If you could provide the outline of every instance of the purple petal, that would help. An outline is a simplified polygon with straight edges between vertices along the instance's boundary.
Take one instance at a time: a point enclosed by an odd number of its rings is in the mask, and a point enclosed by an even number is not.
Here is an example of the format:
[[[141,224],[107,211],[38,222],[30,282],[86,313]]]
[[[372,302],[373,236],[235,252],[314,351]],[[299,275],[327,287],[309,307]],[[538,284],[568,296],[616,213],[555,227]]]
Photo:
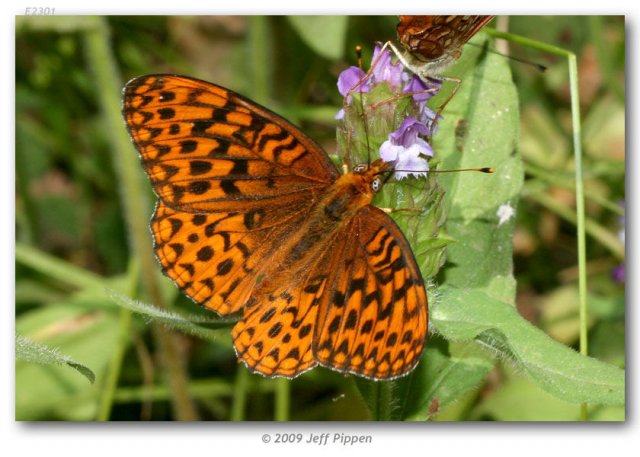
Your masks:
[[[384,81],[388,82],[391,86],[399,87],[402,85],[403,71],[403,67],[401,63],[393,64],[391,62],[391,55],[388,49],[385,49],[384,52],[380,53],[381,49],[380,45],[376,45],[372,60],[372,72],[373,78],[376,83],[380,83]]]
[[[362,80],[366,74],[363,70],[355,66],[351,66],[339,75],[337,84],[339,92],[342,96],[346,96],[355,89],[359,82],[362,81],[357,90],[364,92],[370,92],[370,86],[368,81],[363,81]]]
[[[407,148],[416,142],[418,135],[428,135],[429,131],[428,127],[411,116],[407,116],[402,123],[400,127],[389,135],[389,139],[396,144],[401,144]]]
[[[625,282],[625,268],[624,264],[620,264],[622,265],[619,265],[613,270],[612,275],[613,278],[616,282],[623,283]]]
[[[381,145],[379,150],[379,154],[383,161],[388,162],[393,162],[397,160],[399,156],[405,148],[402,146],[393,144],[391,140],[387,140]]]
[[[415,143],[410,147],[417,146],[421,154],[426,155],[430,157],[433,157],[433,149],[431,145],[426,141],[420,138],[417,138]]]
[[[436,133],[433,129],[432,126],[436,116],[436,112],[432,110],[424,104],[419,104],[418,107],[419,112],[418,117],[419,122],[420,122],[427,126],[430,131],[432,135]],[[435,126],[437,132],[437,123]],[[442,119],[442,116],[439,117]]]
[[[408,177],[409,175],[426,176],[429,169],[427,160],[422,155],[433,156],[433,151],[430,145],[425,142],[413,144],[409,149],[401,145],[395,145],[392,141],[388,140],[381,145],[379,153],[381,158],[386,162],[394,162],[395,175],[397,179],[402,179]]]
[[[420,156],[425,153],[424,152],[419,144],[414,144],[409,148],[402,151],[399,155],[394,167],[396,171],[395,175],[397,179],[404,179],[410,175],[421,176],[426,176],[429,169],[427,160]]]
[[[432,86],[428,86],[418,77],[414,75],[409,82],[403,89],[403,94],[415,92],[411,97],[417,102],[425,102],[435,95],[439,90],[439,86],[434,85]]]
[[[387,64],[390,63],[390,54],[386,48],[384,52],[381,56],[380,54],[382,50],[382,46],[379,43],[374,46],[374,50],[372,58],[371,63],[383,64]]]

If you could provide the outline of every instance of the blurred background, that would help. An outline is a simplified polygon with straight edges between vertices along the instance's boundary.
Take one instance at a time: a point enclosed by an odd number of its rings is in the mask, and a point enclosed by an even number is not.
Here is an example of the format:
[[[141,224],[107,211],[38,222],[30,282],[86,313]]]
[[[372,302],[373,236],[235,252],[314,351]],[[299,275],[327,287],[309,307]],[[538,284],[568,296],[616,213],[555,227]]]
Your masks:
[[[149,267],[132,255],[131,246],[140,243],[126,221],[126,214],[136,213],[146,227],[155,201],[149,185],[144,182],[145,198],[139,198],[119,180],[128,169],[127,153],[137,159],[118,114],[121,89],[130,78],[149,73],[178,73],[204,79],[239,92],[291,120],[331,153],[335,150],[335,113],[343,103],[335,83],[340,72],[355,62],[354,45],[363,44],[368,63],[373,43],[395,38],[396,16],[327,17],[314,28],[296,17],[209,16],[205,17],[16,17],[16,333],[60,350],[96,373],[95,385],[68,367],[43,366],[21,361],[16,364],[16,419],[23,420],[166,420],[190,418],[208,420],[366,420],[366,406],[350,380],[324,369],[316,369],[288,383],[247,374],[231,349],[228,326],[220,330],[214,343],[180,333],[154,329],[148,322],[114,306],[104,292],[105,287],[138,293],[139,276],[159,273],[157,265]],[[624,17],[521,16],[496,18],[489,26],[569,50],[577,54],[586,186],[588,295],[589,299],[589,355],[624,367],[625,31]],[[499,50],[548,67],[545,73],[523,63],[509,61],[522,106],[519,151],[524,160],[526,177],[513,241],[518,311],[559,342],[578,348],[578,288],[570,93],[566,59],[519,45],[500,43]],[[433,420],[577,420],[577,408],[543,392],[500,361],[484,382],[456,404],[434,415]],[[193,315],[204,313],[163,278],[160,293],[169,306]],[[622,408],[602,411],[599,419],[622,420]]]

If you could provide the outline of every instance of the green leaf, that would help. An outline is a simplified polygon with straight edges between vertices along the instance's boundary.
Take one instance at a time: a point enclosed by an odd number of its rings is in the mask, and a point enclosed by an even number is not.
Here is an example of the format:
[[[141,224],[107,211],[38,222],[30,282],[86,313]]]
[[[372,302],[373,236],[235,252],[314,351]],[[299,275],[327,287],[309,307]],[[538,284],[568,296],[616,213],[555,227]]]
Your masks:
[[[624,405],[625,374],[622,369],[582,355],[559,343],[521,317],[511,305],[492,298],[481,289],[471,290],[462,290],[449,287],[443,287],[438,290],[439,298],[432,307],[431,322],[437,331],[447,339],[457,341],[467,341],[474,340],[504,356],[508,357],[515,361],[528,377],[546,391],[559,398],[572,403],[581,403],[615,405]]]
[[[470,412],[470,420],[477,420],[489,419],[503,421],[581,421],[580,411],[574,404],[559,399],[551,395],[529,380],[520,375],[516,375],[511,377],[474,409]],[[588,416],[590,421],[625,421],[624,407],[607,407],[590,405]]]
[[[215,329],[228,327],[236,321],[232,319],[210,318],[206,316],[194,315],[189,316],[167,311],[151,305],[134,300],[113,290],[108,290],[108,294],[116,304],[122,307],[161,323],[170,328],[174,328],[206,340],[212,341],[218,339],[219,335]],[[197,324],[204,324],[206,327]]]
[[[87,290],[70,295],[63,301],[21,313],[16,320],[16,333],[29,339],[57,349],[74,363],[81,361],[83,366],[88,366],[95,375],[96,384],[91,384],[65,365],[53,364],[35,364],[22,359],[15,360],[15,410],[16,420],[93,420],[96,416],[99,398],[104,378],[118,334],[118,317],[113,307],[103,295],[103,288],[95,290]]]
[[[66,365],[74,369],[84,376],[93,384],[95,381],[95,375],[91,369],[84,365],[75,361],[69,356],[61,354],[58,349],[50,347],[41,343],[36,342],[22,336],[16,336],[16,360],[22,360],[31,363],[35,363],[45,365]]]
[[[448,235],[456,241],[448,247],[448,263],[444,273],[443,283],[463,288],[482,288],[491,295],[505,302],[513,303],[515,298],[515,281],[513,277],[512,240],[515,217],[499,225],[497,211],[501,205],[507,205],[516,210],[523,181],[523,167],[517,148],[519,129],[518,97],[506,59],[476,46],[466,46],[463,57],[449,73],[460,77],[462,81],[460,88],[444,111],[441,129],[434,137],[436,156],[441,158],[441,169],[495,167],[495,174],[470,173],[448,173],[440,176],[440,185],[445,189],[448,218],[446,226]],[[482,33],[473,40],[482,45],[486,39]]]
[[[342,59],[344,53],[348,20],[348,16],[288,16],[289,21],[293,27],[301,37],[306,44],[318,54],[330,60]]]
[[[474,388],[478,386],[493,368],[493,362],[477,357],[466,357],[452,356],[449,352],[448,343],[440,337],[434,335],[429,342],[422,360],[418,367],[410,374],[393,382],[394,386],[393,390],[394,396],[398,401],[392,413],[392,417],[396,420],[427,420]]]
[[[520,378],[505,383],[475,409],[471,412],[470,419],[475,420],[489,419],[503,421],[580,421],[580,411],[574,404],[559,399],[549,394],[527,379]]]
[[[356,384],[374,420],[427,420],[434,416],[442,409],[454,402],[479,385],[493,367],[493,363],[480,357],[466,356],[453,356],[449,353],[448,342],[435,335],[429,342],[420,364],[408,375],[398,379],[385,382],[356,378]]]

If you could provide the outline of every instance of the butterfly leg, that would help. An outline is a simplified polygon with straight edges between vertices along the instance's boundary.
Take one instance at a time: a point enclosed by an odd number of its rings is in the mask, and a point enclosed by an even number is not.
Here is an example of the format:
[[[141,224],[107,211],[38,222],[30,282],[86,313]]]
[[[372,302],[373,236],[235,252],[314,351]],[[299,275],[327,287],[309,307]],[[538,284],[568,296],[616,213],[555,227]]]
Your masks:
[[[447,81],[451,82],[455,84],[450,94],[446,100],[441,105],[438,109],[435,116],[430,129],[432,136],[436,129],[437,123],[440,118],[442,113],[447,105],[452,99],[460,88],[462,81],[460,78],[446,76],[440,76],[437,78],[420,76],[422,80],[432,85],[443,82]]]
[[[423,209],[414,207],[411,208],[378,208],[382,211],[388,214],[407,211],[405,212],[418,212],[418,213],[423,211]]]
[[[416,70],[412,70],[416,67],[409,60],[406,54],[398,49],[393,43],[389,41],[384,45],[391,49],[398,59],[404,66],[406,68],[414,71],[417,76],[428,86],[433,88],[427,89],[427,91],[436,91],[440,89],[437,86],[443,82],[448,81],[455,83],[451,93],[445,101],[439,108],[435,116],[430,129],[431,133],[430,138],[436,130],[436,127],[439,119],[446,106],[457,92],[463,80],[455,77],[443,76],[432,77],[426,74],[422,74]]]

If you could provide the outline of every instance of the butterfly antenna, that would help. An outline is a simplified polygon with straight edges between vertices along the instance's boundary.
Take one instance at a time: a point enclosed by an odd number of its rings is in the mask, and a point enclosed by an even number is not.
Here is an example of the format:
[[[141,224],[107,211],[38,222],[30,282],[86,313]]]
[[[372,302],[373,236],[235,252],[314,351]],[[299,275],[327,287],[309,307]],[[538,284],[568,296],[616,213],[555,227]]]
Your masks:
[[[522,58],[503,53],[494,49],[488,49],[488,52],[490,52],[511,60],[530,66],[534,68],[542,73],[546,72],[547,68],[545,65]],[[484,45],[476,43],[470,42],[466,44],[469,45],[479,47],[483,47]]]
[[[494,173],[495,169],[492,167],[483,167],[479,168],[469,168],[461,169],[439,170],[431,170],[427,173],[440,173],[459,172],[463,172],[472,171],[486,173]]]
[[[429,170],[423,172],[430,173],[439,173],[462,172],[467,172],[469,171],[485,173],[494,173],[495,169],[492,167],[482,167],[478,168],[453,169],[443,170]],[[393,169],[389,170],[382,171],[378,174],[388,174],[384,179],[384,183],[386,183],[394,173],[400,172],[413,173],[421,173],[424,171],[410,170]]]
[[[362,48],[360,45],[356,45],[355,51],[356,49],[357,63],[359,68],[363,71],[362,54]]]
[[[491,167],[483,167],[479,168],[458,168],[454,170],[430,170],[426,173],[456,173],[460,171],[477,171],[481,173],[495,173],[495,168]],[[403,171],[401,170],[396,170],[399,171]]]

